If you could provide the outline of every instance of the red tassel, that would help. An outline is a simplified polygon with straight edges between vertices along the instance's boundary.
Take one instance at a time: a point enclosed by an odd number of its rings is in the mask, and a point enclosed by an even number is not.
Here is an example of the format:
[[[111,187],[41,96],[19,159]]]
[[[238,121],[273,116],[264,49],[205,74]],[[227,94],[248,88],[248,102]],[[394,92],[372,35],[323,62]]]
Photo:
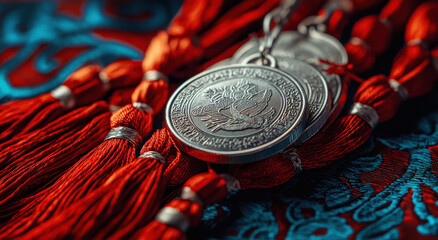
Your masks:
[[[430,1],[421,4],[414,12],[408,22],[406,27],[405,38],[407,42],[414,40],[419,40],[431,45],[438,42],[438,1]]]
[[[345,46],[350,61],[354,66],[354,71],[359,73],[370,69],[374,64],[376,56],[380,55],[386,51],[391,41],[391,37],[392,31],[398,31],[402,30],[413,10],[419,4],[419,0],[410,0],[406,1],[396,0],[390,0],[382,10],[379,16],[367,16],[357,21],[353,27],[350,41]]]
[[[375,55],[370,51],[368,49],[365,45],[362,45],[359,41],[358,43],[349,41],[351,42],[349,42],[345,44],[345,48],[348,54],[349,63],[350,62],[354,64],[354,71],[359,73],[365,71],[369,69],[374,65],[375,61]]]
[[[203,12],[210,5],[217,9],[221,4],[220,1],[216,4],[201,4],[197,6],[201,12],[195,11],[193,16],[188,11],[184,5],[179,15],[171,22],[169,29],[175,36],[165,31],[158,32],[151,41],[145,53],[146,58],[142,61],[142,69],[145,74],[142,81],[133,92],[132,97],[132,101],[145,103],[156,113],[160,112],[167,101],[168,95],[168,87],[167,78],[169,74],[185,64],[192,61],[202,55],[202,50],[193,43],[193,39],[190,37],[191,31],[198,31],[202,25],[194,25],[192,17],[197,16]],[[215,9],[211,9],[212,12],[208,12],[209,14],[218,13]],[[183,4],[193,4],[193,1],[188,1]],[[211,20],[213,16],[202,16]],[[153,72],[152,77],[148,74]]]
[[[168,97],[168,84],[166,80],[158,79],[160,80],[145,81],[141,82],[135,89],[132,94],[131,99],[133,103],[135,102],[146,103],[152,109],[152,114],[156,114],[160,112],[165,105],[167,101]]]
[[[166,128],[155,131],[153,135],[143,146],[141,151],[144,152],[153,151],[162,154],[168,165],[165,170],[164,176],[167,186],[171,187],[180,186],[191,177],[207,169],[207,165],[204,162],[194,158],[180,151],[173,139],[171,135]]]
[[[21,214],[16,215],[18,222],[7,228],[16,228],[15,233],[17,235],[27,230],[40,222],[47,220],[54,214],[58,213],[86,195],[86,194],[100,186],[116,169],[129,163],[135,158],[135,151],[136,143],[124,139],[116,138],[112,138],[103,142],[79,160],[64,174],[55,182],[35,199],[25,207],[34,211],[25,211]],[[115,128],[121,126],[136,130],[143,139],[151,129],[151,115],[143,112],[131,105],[127,105],[115,113],[111,118],[111,128]],[[142,142],[138,138],[136,144]]]
[[[193,40],[189,37],[176,37],[169,35],[166,31],[161,31],[152,39],[145,54],[148,57],[143,60],[142,66],[145,73],[151,70],[155,70],[159,72],[164,74],[168,74],[174,71],[180,67],[194,60],[199,58],[202,54],[202,49],[194,44]]]
[[[420,0],[390,0],[384,7],[381,11],[379,15],[379,19],[387,19],[391,25],[391,28],[399,32],[403,31],[407,23],[413,12],[421,2]]]
[[[361,84],[355,95],[353,101],[362,103],[371,107],[376,111],[379,117],[379,122],[389,121],[394,116],[398,109],[398,108],[402,101],[400,94],[394,91],[390,86],[388,82],[388,78],[383,75],[378,75],[373,77]]]
[[[141,61],[122,60],[111,64],[100,72],[100,68],[97,64],[84,67],[71,74],[62,86],[65,87],[71,91],[70,101],[63,101],[57,98],[54,92],[41,95],[34,98],[14,101],[0,106],[0,113],[4,113],[0,119],[0,129],[3,131],[0,134],[0,141],[6,141],[13,137],[34,131],[42,127],[48,122],[52,121],[67,112],[72,108],[83,106],[101,99],[109,88],[116,88],[135,85],[141,81],[142,74]]]
[[[180,155],[177,149],[173,149],[172,144],[165,140],[162,146],[152,137],[147,148],[155,146],[154,150],[163,152],[163,157],[159,152],[142,150],[141,156],[116,172],[101,186],[92,191],[83,198],[63,210],[56,213],[54,215],[28,231],[23,231],[21,239],[32,239],[44,237],[44,239],[56,239],[70,237],[78,239],[88,238],[97,239],[123,239],[128,238],[147,223],[155,214],[159,207],[167,182],[164,174],[162,160]],[[212,172],[200,174],[188,180],[184,187],[186,195],[181,196],[190,198],[194,196],[190,192],[196,192],[198,198],[202,200],[204,205],[222,200],[227,194],[225,181],[218,175]],[[202,215],[202,209],[200,205],[183,199],[184,204],[171,202],[168,206],[179,209],[192,219],[191,225],[197,225]],[[171,161],[178,161],[176,158]]]
[[[29,99],[13,101],[0,106],[0,111],[1,115],[0,122],[0,141],[6,141],[20,133],[27,133],[39,128],[52,121],[66,112],[72,107],[76,107],[86,105],[100,99],[104,94],[103,85],[98,76],[99,68],[96,64],[82,68],[71,75],[62,86],[69,88],[71,92],[71,104],[61,101],[50,93],[45,94]]]
[[[243,1],[227,12],[207,31],[199,37],[200,45],[205,49],[204,56],[206,58],[210,58],[215,57],[234,43],[254,31],[254,28],[259,26],[264,16],[271,10],[278,6],[279,0],[263,1],[265,0],[252,0],[250,1]],[[298,23],[296,20],[292,23]],[[304,2],[302,5],[306,5]]]
[[[63,238],[86,239],[126,239],[130,237],[134,231],[145,225],[154,215],[158,209],[159,204],[157,195],[161,195],[164,190],[164,186],[156,183],[163,183],[160,179],[163,173],[164,165],[156,159],[140,157],[129,164],[119,169],[113,174],[108,179],[103,185],[90,192],[87,196],[60,212],[30,231],[17,239],[59,239]]]
[[[366,62],[374,62],[375,56],[383,53],[388,47],[391,40],[391,29],[381,20],[376,16],[368,16],[361,19],[357,22],[355,24],[352,31],[352,39],[346,46],[346,48],[349,58],[355,67],[356,72],[362,72],[369,69],[372,66],[368,66],[363,65],[359,56],[364,55],[362,51],[366,51]],[[357,45],[354,47],[348,45]]]
[[[43,122],[33,120],[26,128],[31,129],[30,133],[16,136],[12,139],[1,144],[0,148],[4,148],[5,156],[9,162],[15,161],[7,167],[15,170],[6,172],[3,177],[7,179],[8,187],[3,188],[3,194],[9,195],[0,205],[0,213],[7,217],[13,215],[19,207],[33,201],[39,188],[43,189],[49,185],[70,166],[84,154],[101,142],[108,131],[109,127],[108,115],[100,120],[93,120],[90,124],[86,125],[98,112],[95,105],[70,112],[46,127],[36,130],[40,127],[33,123],[38,122],[43,126]],[[102,96],[101,92],[108,87],[120,86],[134,84],[141,79],[141,63],[132,61],[118,61],[110,65],[99,73],[100,68],[95,65],[84,68],[72,74],[64,85],[71,89],[77,105],[82,105],[94,101]],[[57,117],[47,106],[42,112],[50,112],[50,117]],[[9,164],[0,159],[0,164],[5,166]],[[50,165],[44,165],[50,161],[55,161]],[[98,85],[100,92],[94,92]],[[37,169],[39,169],[37,174],[31,173]],[[103,108],[108,111],[106,103]],[[11,195],[10,190],[16,191]],[[30,189],[35,191],[25,192]],[[92,130],[87,129],[92,126]],[[30,173],[32,177],[27,177]],[[94,137],[89,139],[90,135]]]
[[[109,115],[107,105],[103,102],[98,102],[89,107],[85,107],[75,110],[38,131],[22,135],[2,144],[1,170],[0,173],[0,219],[6,219],[13,215],[20,207],[25,205],[35,194],[49,186],[69,167],[78,159],[101,141],[103,140],[109,129]],[[91,134],[94,138],[88,138]]]
[[[167,131],[163,129],[155,133],[142,149],[141,156],[116,172],[101,186],[91,191],[81,199],[62,210],[56,212],[46,219],[39,219],[38,223],[21,229],[20,234],[25,234],[23,239],[39,238],[50,229],[60,229],[44,237],[46,239],[56,239],[71,236],[80,239],[84,238],[103,239],[112,238],[116,239],[129,238],[131,234],[147,223],[159,208],[165,189],[173,179],[173,175],[179,171],[186,172],[177,177],[178,181],[187,181],[188,175],[192,176],[206,167],[204,163],[181,153],[174,143]],[[208,191],[204,191],[195,185],[190,188],[201,191],[201,197],[210,198]],[[163,165],[156,160],[165,160],[173,165],[167,168],[167,175],[164,171]],[[8,231],[3,236],[14,237],[20,233]],[[219,182],[211,180],[210,188],[216,186]],[[35,209],[50,209],[50,206],[44,206],[40,205]],[[23,218],[22,222],[29,222],[29,218]],[[199,179],[195,183],[203,184]]]
[[[214,20],[219,14],[225,1],[224,0],[210,1],[203,1],[185,0],[178,14],[167,29],[168,33],[173,36],[194,36],[200,32]]]
[[[392,79],[397,79],[401,77],[411,71],[425,60],[430,57],[429,51],[421,44],[409,44],[404,46],[395,59],[391,70],[390,77]]]
[[[193,201],[196,199],[200,199],[203,205],[210,205],[219,202],[226,197],[228,192],[226,186],[226,181],[221,177],[212,171],[205,173],[201,173],[196,175],[192,177],[184,184],[181,197],[184,199],[189,199]]]
[[[167,204],[160,211],[157,215],[156,219],[140,230],[134,235],[134,239],[159,239],[163,240],[176,239],[186,239],[185,233],[189,226],[197,226],[201,219],[205,206],[209,204],[218,202],[225,198],[227,194],[226,182],[223,178],[212,171],[196,175],[191,178],[184,184],[181,196],[182,199],[177,199],[173,200]]]
[[[170,37],[167,33],[162,32],[153,39],[147,51],[148,58],[143,62],[143,67],[146,71],[146,78],[149,70],[157,70],[166,73],[170,72],[182,65],[193,60],[192,56],[196,57],[202,54],[199,50],[197,55],[193,50],[200,49],[193,46],[192,39],[185,37]],[[32,220],[42,221],[53,213],[56,208],[60,209],[71,204],[76,199],[78,199],[90,189],[98,185],[93,180],[97,175],[101,177],[102,173],[88,170],[85,174],[82,173],[81,179],[76,179],[77,181],[57,187],[53,187],[53,192],[57,192],[64,195],[56,198],[52,192],[42,202],[37,208],[45,211],[43,216]],[[141,107],[151,108],[156,112],[160,110],[166,101],[167,96],[166,91],[168,86],[165,79],[159,79],[155,81],[145,81],[138,86],[132,97],[133,102],[145,102],[149,105]],[[79,161],[79,163],[71,168],[61,179],[68,182],[72,179],[79,178],[75,173],[79,171],[82,162],[88,162],[84,159],[90,158],[94,153],[90,153]],[[116,154],[107,142],[118,142],[109,140],[104,142],[101,146],[109,145],[109,150],[104,148],[100,151],[94,151],[100,154],[94,157],[101,160],[107,155]],[[140,118],[137,123],[130,123],[135,119],[130,114],[123,116],[129,120],[125,120],[119,119],[122,125],[128,127],[132,127],[131,124],[135,125],[139,123],[146,122],[150,127],[151,119],[144,121]],[[49,203],[57,199],[63,199],[64,196],[67,201],[56,205],[52,210]],[[130,155],[128,151],[122,148],[119,154],[124,155]],[[73,195],[76,188],[80,189],[78,195]],[[104,158],[103,161],[107,161],[111,163],[113,160]],[[101,166],[100,170],[110,168]],[[89,182],[81,182],[84,179]],[[150,78],[145,80],[156,80]],[[113,123],[111,127],[116,127]],[[38,217],[38,213],[33,215]],[[124,144],[116,144],[123,146]],[[55,182],[54,186],[58,185]],[[150,130],[150,128],[144,131]],[[178,61],[173,60],[178,59]],[[45,210],[50,209],[50,211]]]
[[[428,93],[432,90],[434,82],[438,80],[438,70],[434,64],[432,59],[427,59],[424,61],[411,71],[403,76],[398,78],[398,81],[407,91],[408,98],[414,98],[422,96]]]
[[[101,71],[99,75],[101,79],[108,82],[111,89],[118,89],[128,87],[132,87],[136,86],[140,83],[142,79],[143,73],[141,66],[141,61],[127,60],[120,60],[110,64]]]
[[[109,107],[111,111],[111,112],[115,112],[124,106],[131,103],[131,96],[135,88],[124,88],[116,90],[115,91],[111,93],[110,97],[108,99]]]

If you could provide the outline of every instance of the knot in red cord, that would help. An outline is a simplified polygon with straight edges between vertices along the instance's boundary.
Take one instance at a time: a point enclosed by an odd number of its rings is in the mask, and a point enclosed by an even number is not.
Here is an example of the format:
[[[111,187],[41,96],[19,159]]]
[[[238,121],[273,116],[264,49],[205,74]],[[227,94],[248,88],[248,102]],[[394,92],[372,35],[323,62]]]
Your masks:
[[[353,68],[353,64],[349,63],[345,64],[340,64],[331,62],[327,60],[321,59],[319,59],[320,62],[325,64],[328,65],[328,68],[322,71],[329,73],[327,74],[335,74],[348,77],[359,83],[361,83],[365,81],[365,80],[361,78],[356,75],[351,71]]]

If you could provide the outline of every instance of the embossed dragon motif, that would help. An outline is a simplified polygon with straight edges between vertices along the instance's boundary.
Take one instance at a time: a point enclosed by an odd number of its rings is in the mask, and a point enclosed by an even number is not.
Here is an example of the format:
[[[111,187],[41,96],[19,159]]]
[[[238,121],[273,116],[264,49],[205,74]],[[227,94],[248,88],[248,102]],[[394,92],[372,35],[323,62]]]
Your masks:
[[[237,84],[208,90],[203,95],[210,100],[210,103],[196,107],[191,112],[193,116],[201,117],[201,121],[206,122],[206,127],[213,132],[217,132],[219,130],[234,131],[248,129],[256,129],[265,126],[274,115],[276,113],[274,108],[268,108],[268,103],[270,100],[272,95],[272,91],[268,89],[263,90],[259,90],[257,85],[241,80]]]

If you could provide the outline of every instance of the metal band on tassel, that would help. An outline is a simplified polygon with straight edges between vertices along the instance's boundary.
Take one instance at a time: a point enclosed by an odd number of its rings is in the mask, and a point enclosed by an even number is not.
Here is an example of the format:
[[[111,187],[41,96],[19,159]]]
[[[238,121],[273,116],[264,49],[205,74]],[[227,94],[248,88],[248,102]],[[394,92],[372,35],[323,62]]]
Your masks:
[[[371,107],[367,105],[356,102],[357,103],[354,103],[350,111],[350,114],[359,116],[362,119],[366,122],[374,129],[377,124],[379,120],[379,117],[376,111]]]
[[[145,81],[155,81],[160,79],[165,81],[168,82],[168,78],[162,73],[158,71],[154,70],[150,70],[144,74],[143,79]]]
[[[197,193],[190,188],[188,187],[183,187],[181,191],[181,199],[190,200],[191,202],[199,204],[200,206],[204,206],[204,204],[200,197],[197,194]]]
[[[148,104],[139,102],[135,102],[131,105],[136,108],[137,108],[142,111],[145,112],[150,112],[148,113],[153,114],[153,110]]]
[[[366,43],[361,39],[357,37],[354,37],[350,39],[350,43],[354,45],[360,45],[364,47],[365,49],[369,50],[370,48],[368,44]]]
[[[61,104],[64,108],[70,108],[74,107],[75,103],[74,97],[73,97],[71,89],[64,85],[62,85],[58,87],[51,91],[51,95],[55,98],[59,99]]]
[[[153,151],[149,151],[147,152],[146,152],[140,155],[139,157],[147,158],[151,158],[155,159],[159,161],[163,164],[165,164],[165,162],[166,162],[164,158],[160,153]]]
[[[103,84],[103,89],[106,93],[109,89],[110,91],[110,83],[109,78],[107,74],[105,72],[101,71],[100,73],[99,71],[99,78]]]
[[[402,101],[406,101],[408,97],[408,94],[406,89],[397,81],[393,79],[390,79],[388,82],[390,86],[393,90],[399,94],[402,100]]]
[[[112,113],[113,113],[120,109],[122,107],[115,105],[109,105],[109,108]]]
[[[296,148],[291,147],[286,149],[282,152],[282,155],[290,161],[291,161],[294,166],[294,168],[298,171],[296,172],[301,172],[302,168],[302,163],[300,158],[297,152],[296,153]]]
[[[137,131],[131,128],[122,126],[120,126],[110,130],[104,140],[104,141],[115,138],[128,140],[130,142],[135,145],[137,145],[142,142],[142,138],[141,137]]]
[[[171,207],[165,207],[160,210],[155,219],[157,221],[168,225],[178,229],[183,232],[187,231],[190,225],[190,224],[186,216],[182,213],[176,209]]]
[[[413,39],[409,41],[405,44],[409,46],[410,45],[416,45],[421,46],[424,50],[429,51],[430,49],[429,45],[425,42],[419,39]]]

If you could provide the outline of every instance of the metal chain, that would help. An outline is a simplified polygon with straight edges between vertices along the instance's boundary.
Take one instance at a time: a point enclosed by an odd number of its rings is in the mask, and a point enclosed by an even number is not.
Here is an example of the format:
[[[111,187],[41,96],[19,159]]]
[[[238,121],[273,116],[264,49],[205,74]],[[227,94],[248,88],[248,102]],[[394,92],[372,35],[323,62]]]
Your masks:
[[[329,20],[333,14],[336,10],[341,9],[345,12],[350,12],[352,7],[352,4],[350,0],[333,0],[324,6],[325,14],[323,15],[315,16],[311,16],[303,20],[298,26],[298,31],[302,34],[308,34],[309,30],[311,29],[316,30],[321,32],[325,32],[327,27],[326,25]]]
[[[262,59],[271,52],[272,48],[279,36],[281,31],[284,26],[288,21],[292,13],[292,12],[296,11],[302,0],[283,0],[279,7],[273,10],[266,15],[263,22],[263,30],[265,34],[264,40],[260,42],[259,49]],[[271,24],[274,24],[274,26],[271,30]]]

